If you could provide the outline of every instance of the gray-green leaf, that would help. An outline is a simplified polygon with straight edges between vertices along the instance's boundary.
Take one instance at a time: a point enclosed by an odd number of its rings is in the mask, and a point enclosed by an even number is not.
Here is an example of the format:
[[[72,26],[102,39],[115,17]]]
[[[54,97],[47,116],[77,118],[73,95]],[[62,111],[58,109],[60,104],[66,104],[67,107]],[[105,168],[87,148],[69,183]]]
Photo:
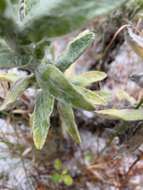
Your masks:
[[[93,105],[86,99],[84,95],[73,86],[72,83],[69,82],[61,71],[53,65],[47,64],[41,64],[38,68],[38,70],[36,74],[37,78],[37,80],[40,84],[40,85],[43,89],[47,89],[53,96],[62,102],[66,102],[73,105],[73,107],[79,108],[87,110],[91,110],[90,111],[95,109]]]
[[[13,48],[12,50],[5,41],[1,39],[0,42],[0,67],[3,68],[9,68],[23,66],[29,63],[30,59],[28,55],[21,55],[17,53],[16,54],[14,50],[13,52]]]
[[[54,104],[54,99],[52,95],[50,95],[47,91],[44,91],[40,92],[36,99],[36,102],[33,114],[31,120],[32,118],[31,124],[32,122],[32,127],[33,137],[34,143],[37,149],[42,149],[43,146],[46,140],[50,126],[50,116],[53,110]]]
[[[107,77],[106,73],[99,71],[89,71],[82,74],[78,75],[77,75],[72,78],[71,79],[71,80],[73,84],[85,87],[91,85],[92,83],[100,81],[106,78]]]
[[[108,109],[106,110],[96,111],[96,113],[110,117],[109,116],[112,118],[121,119],[127,121],[136,121],[143,120],[143,109],[124,109],[120,110],[114,109]]]
[[[81,92],[88,101],[95,106],[100,105],[106,105],[110,102],[111,98],[111,95],[109,93],[102,91],[92,91],[88,89],[82,87],[76,86],[74,86],[77,90]]]
[[[70,42],[65,50],[59,58],[58,56],[57,62],[57,66],[61,71],[65,71],[73,62],[74,64],[74,61],[78,59],[87,48],[91,45],[95,38],[95,34],[94,33],[89,31],[90,30],[87,30],[83,32],[78,35],[75,39]]]
[[[75,121],[73,110],[70,104],[64,103],[62,103],[58,102],[58,109],[60,117],[61,123],[63,130],[64,130],[72,137],[75,142],[79,144],[80,143],[81,143],[80,135],[78,129],[78,128]]]

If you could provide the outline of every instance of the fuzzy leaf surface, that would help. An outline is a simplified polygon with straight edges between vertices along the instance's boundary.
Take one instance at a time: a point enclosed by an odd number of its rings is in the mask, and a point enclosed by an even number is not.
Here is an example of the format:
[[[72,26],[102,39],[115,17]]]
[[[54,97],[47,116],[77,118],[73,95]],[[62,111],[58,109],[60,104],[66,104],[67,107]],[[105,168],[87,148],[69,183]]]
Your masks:
[[[40,65],[36,74],[37,78],[37,81],[39,81],[41,87],[46,90],[46,89],[57,99],[62,102],[66,102],[67,103],[72,104],[73,107],[79,108],[87,110],[94,110],[94,105],[91,104],[85,96],[72,85],[73,84],[69,82],[61,71],[53,65],[47,64],[43,64],[41,65]]]
[[[106,78],[107,77],[106,73],[99,71],[89,71],[82,74],[78,75],[77,75],[72,78],[71,79],[73,84],[84,87],[88,86],[95,82],[98,82]]]
[[[66,103],[60,103],[59,101],[58,105],[58,109],[60,117],[61,123],[63,130],[65,130],[72,138],[75,142],[79,144],[80,143],[81,143],[80,135],[78,129],[78,128],[75,121],[73,110],[71,105]]]
[[[88,89],[82,87],[76,86],[74,87],[81,92],[90,103],[91,101],[91,104],[95,106],[100,105],[107,105],[111,97],[110,98],[110,94],[103,91],[92,91]]]
[[[108,109],[106,110],[96,111],[96,113],[110,117],[108,116],[112,117],[110,118],[121,119],[127,121],[136,121],[143,120],[143,109],[124,109],[120,110],[114,109]]]
[[[5,41],[1,39],[0,42],[0,68],[9,68],[23,66],[29,63],[29,56],[27,55],[22,55],[15,53],[16,52],[12,50],[14,49],[11,49]]]
[[[36,99],[36,102],[33,114],[32,115],[32,127],[33,137],[34,143],[37,149],[42,149],[46,140],[50,126],[50,116],[53,110],[54,104],[54,99],[52,95],[50,95],[47,91],[44,91],[40,92]]]
[[[87,30],[83,32],[78,35],[75,39],[70,42],[69,43],[67,47],[60,57],[57,60],[57,67],[62,71],[64,71],[81,56],[84,51],[91,45],[95,38],[95,34],[94,33],[89,31],[90,30]]]

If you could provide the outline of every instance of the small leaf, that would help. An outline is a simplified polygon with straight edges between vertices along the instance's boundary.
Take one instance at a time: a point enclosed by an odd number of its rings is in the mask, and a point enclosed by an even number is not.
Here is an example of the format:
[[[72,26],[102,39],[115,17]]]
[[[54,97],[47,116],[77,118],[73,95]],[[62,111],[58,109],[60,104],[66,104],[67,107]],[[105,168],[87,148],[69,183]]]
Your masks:
[[[66,168],[64,168],[62,172],[62,175],[66,175],[68,173],[68,169]]]
[[[20,79],[13,84],[4,101],[0,108],[0,110],[3,110],[7,108],[8,106],[16,101],[18,97],[20,97],[22,94],[28,87],[32,81],[33,80],[33,76],[27,76],[29,77],[25,77],[21,79]]]
[[[65,185],[70,186],[73,184],[73,180],[71,176],[67,174],[63,176],[62,177],[63,181]]]
[[[88,110],[90,111],[95,109],[93,105],[85,98],[86,97],[68,81],[62,72],[53,65],[47,64],[41,64],[38,68],[37,73],[36,71],[37,80],[42,88],[45,89],[47,89],[55,98],[64,103],[64,102],[67,103],[72,104],[74,107],[83,109]]]
[[[62,181],[62,176],[60,174],[56,173],[55,173],[53,174],[52,174],[51,178],[54,183],[61,183]]]
[[[62,163],[60,159],[56,159],[54,163],[54,168],[57,170],[61,170],[62,168]]]
[[[143,120],[143,109],[124,109],[120,110],[114,109],[109,109],[105,110],[97,111],[95,112],[102,115],[105,115],[109,117],[110,116],[117,119],[121,119],[127,121],[136,121]]]
[[[93,161],[94,157],[92,152],[88,151],[84,153],[84,160],[89,163],[91,163]]]
[[[142,58],[143,58],[143,38],[140,36],[134,33],[132,29],[130,28],[128,28],[128,34],[126,35],[126,39],[129,44],[135,52],[136,54]]]
[[[42,149],[43,146],[46,140],[50,126],[50,116],[53,110],[54,104],[54,99],[47,91],[44,91],[40,92],[36,99],[36,103],[34,108],[34,112],[33,112],[31,120],[32,124],[32,128],[33,136],[34,143],[37,149]]]
[[[78,75],[77,74],[74,78],[73,76],[73,79],[71,78],[73,84],[85,87],[86,86],[92,85],[90,84],[96,82],[97,82],[102,80],[106,78],[107,77],[106,73],[98,71],[88,71],[90,72],[86,72],[82,74]]]
[[[64,103],[62,103],[58,102],[58,109],[60,117],[62,128],[72,137],[75,142],[79,144],[80,143],[81,143],[80,135],[78,129],[78,128],[75,121],[73,110],[70,104]]]
[[[95,38],[95,34],[94,33],[89,31],[90,30],[87,30],[83,32],[78,35],[74,40],[70,42],[65,50],[62,54],[57,60],[57,66],[61,71],[65,71],[72,63],[78,59],[87,48],[91,45]]]

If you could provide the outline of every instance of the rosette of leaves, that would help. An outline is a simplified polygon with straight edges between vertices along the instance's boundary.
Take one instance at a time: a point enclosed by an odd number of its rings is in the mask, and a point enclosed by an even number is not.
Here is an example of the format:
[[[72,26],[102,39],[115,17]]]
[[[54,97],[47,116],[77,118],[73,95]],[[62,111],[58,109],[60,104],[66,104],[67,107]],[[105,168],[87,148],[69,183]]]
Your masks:
[[[106,74],[102,72],[93,71],[82,74],[78,76],[68,77],[65,72],[93,42],[95,37],[94,33],[89,31],[84,32],[68,44],[67,48],[57,60],[48,61],[46,57],[46,50],[49,43],[53,38],[61,36],[73,31],[78,28],[82,27],[86,23],[97,16],[107,13],[117,7],[126,0],[115,1],[113,0],[101,0],[103,1],[91,0],[86,1],[84,0],[69,0],[55,0],[51,1],[47,0],[25,0],[24,11],[25,18],[21,20],[19,18],[19,0],[0,0],[0,68],[9,68],[18,67],[24,69],[29,70],[31,74],[22,78],[16,75],[0,74],[0,78],[11,81],[12,82],[12,86],[3,103],[1,106],[1,111],[8,109],[10,105],[17,101],[18,98],[27,88],[35,83],[40,91],[36,98],[35,107],[31,119],[34,143],[38,149],[42,148],[46,139],[50,125],[50,117],[53,110],[55,99],[57,102],[57,106],[60,116],[62,126],[71,136],[76,142],[80,142],[80,136],[74,119],[73,108],[85,109],[91,111],[95,109],[96,105],[102,105],[106,104],[107,95],[101,91],[93,92],[85,87],[89,85],[93,82],[99,81],[105,78]]]
[[[77,126],[75,122],[73,108],[86,109],[84,110],[93,111],[97,105],[106,105],[108,96],[104,93],[100,91],[93,92],[85,88],[88,86],[92,83],[99,81],[106,78],[106,74],[102,72],[96,71],[90,71],[80,75],[76,76],[69,77],[64,74],[69,67],[82,53],[85,49],[91,45],[95,37],[94,33],[87,31],[83,31],[79,36],[69,43],[67,47],[60,57],[56,60],[56,65],[48,63],[44,63],[39,65],[36,70],[35,75],[36,73],[36,78],[39,85],[42,90],[37,98],[34,111],[32,118],[33,136],[36,147],[40,149],[43,145],[46,139],[50,125],[50,116],[53,110],[54,103],[56,99],[56,101],[62,127],[77,143],[80,143],[81,141]]]
[[[7,109],[11,104],[15,102],[20,95],[31,85],[37,82],[39,89],[41,89],[37,96],[33,114],[32,115],[31,120],[33,135],[34,142],[37,148],[40,149],[42,148],[45,142],[50,126],[50,118],[52,111],[53,113],[55,99],[57,102],[57,107],[61,121],[62,126],[64,130],[68,132],[73,139],[78,143],[80,143],[80,137],[74,117],[73,108],[86,109],[84,110],[92,111],[96,109],[96,105],[105,105],[108,100],[108,95],[101,91],[92,91],[86,88],[88,86],[93,82],[97,82],[106,78],[106,74],[104,72],[96,71],[89,71],[82,74],[77,75],[73,75],[72,78],[65,75],[64,73],[87,48],[91,45],[95,38],[95,34],[87,30],[78,35],[74,40],[70,42],[65,50],[60,57],[58,57],[54,65],[54,63],[49,62],[44,58],[34,71],[34,74],[18,79],[17,80],[16,76],[5,74],[1,74],[0,78],[4,78],[8,80],[14,81],[14,82],[5,100],[1,106],[1,110]]]

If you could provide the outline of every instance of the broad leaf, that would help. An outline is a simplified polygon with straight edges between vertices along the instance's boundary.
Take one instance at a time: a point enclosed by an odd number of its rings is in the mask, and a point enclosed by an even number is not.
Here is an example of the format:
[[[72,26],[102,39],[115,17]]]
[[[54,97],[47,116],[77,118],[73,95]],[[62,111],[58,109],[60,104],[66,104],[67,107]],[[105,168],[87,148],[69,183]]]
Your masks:
[[[40,84],[41,87],[45,90],[47,89],[54,97],[63,102],[66,102],[73,105],[74,107],[83,109],[88,110],[94,110],[94,105],[91,104],[80,91],[77,90],[66,78],[62,72],[53,65],[47,64],[48,65],[44,64],[40,65],[36,74],[37,78],[37,80]]]
[[[43,38],[46,37],[51,38],[60,36],[66,34],[75,30],[76,29],[81,27],[89,21],[97,16],[105,14],[111,11],[115,8],[116,8],[124,2],[128,1],[126,0],[120,0],[116,1],[114,0],[101,0],[103,1],[95,0],[61,0],[40,0],[31,10],[27,16],[24,21],[23,27],[22,29],[19,37],[24,39],[23,44],[25,42],[26,44],[25,39],[29,40],[29,43],[33,41],[39,41]]]
[[[95,112],[102,115],[105,115],[109,117],[109,116],[113,118],[120,119],[127,121],[136,121],[143,120],[143,109],[124,109],[120,110],[114,109],[109,109],[105,110],[97,111]]]
[[[102,91],[92,91],[88,89],[82,87],[76,86],[74,86],[77,90],[81,92],[88,101],[92,103],[91,104],[95,106],[98,105],[107,105],[108,103],[111,99],[111,97],[109,93]]]
[[[80,143],[81,143],[80,135],[75,121],[73,110],[70,104],[64,103],[62,103],[58,102],[58,109],[60,116],[61,123],[63,130],[64,130],[72,137],[75,142],[79,144]]]
[[[36,102],[33,114],[32,115],[32,127],[33,137],[34,143],[37,149],[42,149],[43,146],[46,140],[50,126],[50,116],[53,110],[54,104],[54,99],[47,91],[43,91],[41,92],[40,92],[36,99]]]
[[[33,76],[27,76],[29,77],[25,77],[21,79],[20,79],[14,83],[13,84],[4,101],[0,108],[0,110],[3,110],[7,108],[8,106],[16,101],[18,97],[20,97],[22,94],[28,87],[31,83],[33,79]]]
[[[126,36],[126,39],[129,44],[135,52],[136,54],[142,58],[143,58],[143,37],[139,36],[140,35],[135,34],[131,28],[128,28],[128,32]]]
[[[83,87],[91,85],[92,83],[100,81],[106,78],[107,77],[106,73],[98,71],[88,71],[90,72],[86,72],[82,74],[74,76],[75,77],[71,78],[72,83],[80,86],[84,86]]]
[[[78,35],[74,40],[70,42],[64,52],[60,56],[57,60],[57,66],[60,70],[65,71],[73,62],[74,64],[74,61],[78,59],[85,50],[91,45],[95,38],[95,34],[94,33],[87,30],[83,32]]]

